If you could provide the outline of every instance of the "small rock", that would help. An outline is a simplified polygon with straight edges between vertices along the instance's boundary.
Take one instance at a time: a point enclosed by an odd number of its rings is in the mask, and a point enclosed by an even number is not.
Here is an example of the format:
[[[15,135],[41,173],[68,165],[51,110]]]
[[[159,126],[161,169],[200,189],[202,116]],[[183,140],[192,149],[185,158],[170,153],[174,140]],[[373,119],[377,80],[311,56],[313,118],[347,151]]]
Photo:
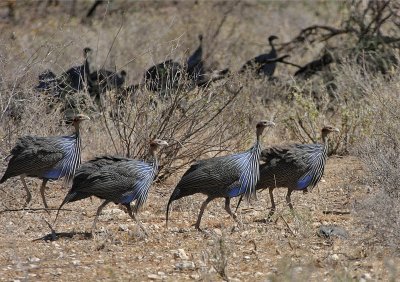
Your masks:
[[[361,275],[361,278],[367,280],[365,281],[372,280],[372,278],[371,274],[367,273],[365,273]]]
[[[216,228],[213,230],[216,235],[222,237],[222,231],[220,229]]]
[[[40,259],[36,257],[29,258],[29,261],[32,262],[39,262],[40,260]]]
[[[189,258],[185,252],[185,250],[183,249],[178,249],[176,255],[176,257],[181,258],[183,260],[188,260]]]
[[[244,259],[248,261],[249,259],[250,261],[250,256],[244,256]]]
[[[261,272],[257,272],[254,274],[255,277],[259,277],[265,275]]]
[[[160,276],[165,276],[165,273],[160,271],[156,273]]]
[[[198,280],[200,277],[200,275],[196,274],[192,274],[189,276],[191,279]]]
[[[173,232],[179,232],[179,228],[177,227],[172,227],[170,230]]]
[[[333,254],[330,256],[332,260],[337,261],[339,260],[339,256],[337,254]]]
[[[147,277],[151,280],[162,280],[162,277],[156,274],[149,274]]]
[[[128,225],[124,224],[119,224],[118,231],[128,231],[129,229]]]
[[[175,268],[182,271],[187,270],[193,270],[195,269],[195,265],[194,262],[190,261],[181,261],[183,262],[179,262],[175,264]]]
[[[109,209],[103,210],[101,214],[105,219],[110,220],[114,218],[123,219],[126,217],[125,212],[122,210],[118,208],[113,208],[115,209]]]
[[[72,264],[76,266],[80,265],[80,260],[72,260]]]
[[[318,235],[322,237],[330,238],[334,236],[344,239],[347,239],[348,237],[348,232],[342,228],[335,225],[321,225],[318,231]]]

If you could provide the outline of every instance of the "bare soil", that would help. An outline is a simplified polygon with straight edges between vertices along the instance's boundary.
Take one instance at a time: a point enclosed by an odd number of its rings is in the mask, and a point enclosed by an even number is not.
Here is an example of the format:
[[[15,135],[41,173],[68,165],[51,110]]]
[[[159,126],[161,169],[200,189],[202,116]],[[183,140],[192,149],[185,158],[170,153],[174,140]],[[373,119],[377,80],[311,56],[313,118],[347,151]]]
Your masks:
[[[345,281],[354,279],[359,281],[396,279],[396,271],[399,267],[399,260],[390,256],[391,252],[375,243],[374,237],[358,221],[353,208],[355,203],[369,192],[369,188],[360,181],[364,169],[355,157],[331,157],[328,162],[324,178],[316,189],[307,194],[297,192],[291,197],[296,211],[291,214],[285,203],[285,189],[275,189],[276,200],[279,204],[272,222],[263,223],[270,206],[268,193],[264,191],[258,194],[260,199],[250,205],[243,204],[238,212],[239,224],[235,223],[223,209],[223,199],[215,200],[207,208],[202,221],[203,232],[196,231],[192,225],[195,221],[204,195],[198,195],[179,200],[174,204],[168,229],[165,225],[165,210],[167,201],[178,178],[167,184],[153,186],[146,207],[138,214],[149,235],[145,235],[123,210],[112,204],[106,207],[99,219],[95,235],[91,238],[82,233],[89,231],[100,200],[93,198],[66,205],[67,211],[61,211],[57,224],[53,224],[56,212],[39,210],[42,206],[39,191],[40,180],[32,179],[28,183],[33,193],[32,209],[12,211],[23,207],[25,194],[19,179],[10,180],[1,188],[0,239],[0,281],[72,281],[76,279],[130,281],[162,280],[169,281],[198,280],[215,281],[226,279],[233,281],[323,281]],[[348,239],[336,238],[327,239],[317,235],[320,224],[335,224],[348,231]],[[59,205],[67,191],[60,188],[60,181],[48,184],[47,195],[48,203],[55,208]],[[52,233],[46,222],[47,220],[60,235],[55,242],[39,239]]]

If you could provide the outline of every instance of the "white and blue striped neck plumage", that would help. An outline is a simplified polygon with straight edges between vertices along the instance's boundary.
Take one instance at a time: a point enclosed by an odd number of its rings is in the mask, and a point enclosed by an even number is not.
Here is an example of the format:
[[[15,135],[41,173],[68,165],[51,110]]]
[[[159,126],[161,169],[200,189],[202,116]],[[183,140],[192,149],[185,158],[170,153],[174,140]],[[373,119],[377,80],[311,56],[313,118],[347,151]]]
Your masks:
[[[240,195],[244,194],[249,201],[252,197],[255,198],[256,185],[259,179],[259,162],[261,151],[261,146],[258,137],[256,143],[248,150],[242,153],[233,155],[231,159],[238,168],[240,173],[239,178],[239,185],[236,185],[228,191],[228,197],[236,197]]]
[[[323,136],[323,144],[313,144],[313,146],[310,146],[310,150],[309,155],[307,160],[308,166],[307,172],[297,181],[297,190],[303,190],[309,188],[314,188],[318,183],[321,179],[323,175],[325,166],[327,160],[328,148],[328,140],[327,136]]]
[[[158,172],[158,160],[156,156],[154,151],[150,151],[149,155],[146,159],[146,161],[140,161],[132,160],[130,164],[133,174],[137,175],[137,180],[133,186],[131,192],[125,195],[121,199],[121,204],[129,204],[136,200],[134,208],[135,213],[143,206],[147,199],[149,190]]]
[[[72,179],[74,175],[76,170],[81,162],[81,142],[79,132],[77,132],[71,135],[58,137],[55,142],[55,145],[59,147],[62,151],[64,156],[53,168],[43,174],[42,177],[47,179],[56,180],[61,178],[65,176],[64,184],[68,185]]]

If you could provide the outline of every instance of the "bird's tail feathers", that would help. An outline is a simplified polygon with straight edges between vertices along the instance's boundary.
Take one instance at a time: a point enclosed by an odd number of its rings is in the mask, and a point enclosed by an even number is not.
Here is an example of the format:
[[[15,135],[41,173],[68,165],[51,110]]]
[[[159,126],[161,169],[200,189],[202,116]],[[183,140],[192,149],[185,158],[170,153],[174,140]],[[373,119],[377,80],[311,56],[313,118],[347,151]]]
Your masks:
[[[75,197],[77,193],[75,192],[71,193],[68,193],[59,207],[57,211],[57,213],[53,224],[55,225],[56,222],[60,211],[63,206],[69,202]]]
[[[178,198],[180,194],[180,189],[175,188],[175,189],[172,194],[169,200],[167,205],[166,216],[166,226],[168,229],[168,225],[169,213],[171,203],[177,199],[178,199]]]
[[[5,175],[0,179],[0,183],[2,183],[6,181],[8,179],[4,176],[7,176]]]

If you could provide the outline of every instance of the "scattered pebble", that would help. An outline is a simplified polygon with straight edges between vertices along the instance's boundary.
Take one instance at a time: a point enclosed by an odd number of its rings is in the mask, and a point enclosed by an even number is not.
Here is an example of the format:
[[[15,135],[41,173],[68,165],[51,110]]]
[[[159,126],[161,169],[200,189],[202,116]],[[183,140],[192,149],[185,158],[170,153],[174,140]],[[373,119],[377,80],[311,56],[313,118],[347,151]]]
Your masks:
[[[76,266],[80,265],[80,260],[72,260],[72,264]]]
[[[338,226],[334,225],[321,225],[318,232],[318,235],[322,237],[330,238],[334,236],[343,239],[347,239],[348,237],[348,232],[342,228]]]
[[[118,229],[118,231],[128,231],[129,229],[128,225],[126,224],[119,224]]]
[[[339,256],[337,254],[333,254],[329,257],[334,261],[338,261],[339,260]]]
[[[181,261],[183,262],[179,262],[175,264],[175,268],[182,271],[187,270],[193,270],[195,269],[195,265],[194,262],[190,261]]]
[[[361,275],[361,279],[365,279],[367,281],[372,280],[372,277],[370,273],[365,273]]]
[[[39,262],[40,260],[40,259],[36,257],[29,258],[29,261],[32,262]]]
[[[213,230],[216,235],[222,237],[222,231],[220,229],[216,228]]]
[[[175,258],[179,258],[183,260],[188,260],[189,258],[184,249],[178,249],[176,253],[175,254]]]
[[[162,280],[162,277],[156,274],[149,274],[147,277],[151,280]]]
[[[265,274],[261,272],[257,272],[253,275],[256,277],[260,277],[264,275]]]

